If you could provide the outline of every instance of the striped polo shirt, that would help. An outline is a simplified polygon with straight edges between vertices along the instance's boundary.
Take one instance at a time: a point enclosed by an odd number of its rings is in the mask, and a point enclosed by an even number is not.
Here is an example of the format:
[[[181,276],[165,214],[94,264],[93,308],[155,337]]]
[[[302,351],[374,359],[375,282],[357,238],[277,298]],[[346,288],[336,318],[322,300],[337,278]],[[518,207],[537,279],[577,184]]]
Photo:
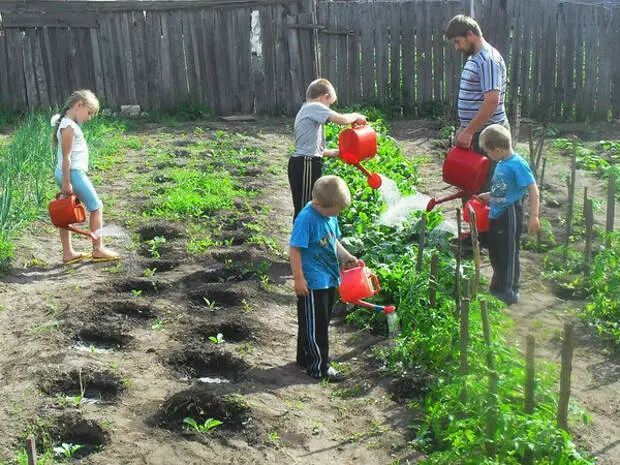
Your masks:
[[[474,117],[480,108],[484,99],[484,95],[491,90],[498,90],[500,94],[499,104],[496,110],[481,129],[491,124],[503,122],[506,118],[504,103],[507,79],[505,63],[500,53],[484,40],[480,51],[469,56],[464,66],[461,76],[458,100],[458,116],[461,127],[466,127]]]

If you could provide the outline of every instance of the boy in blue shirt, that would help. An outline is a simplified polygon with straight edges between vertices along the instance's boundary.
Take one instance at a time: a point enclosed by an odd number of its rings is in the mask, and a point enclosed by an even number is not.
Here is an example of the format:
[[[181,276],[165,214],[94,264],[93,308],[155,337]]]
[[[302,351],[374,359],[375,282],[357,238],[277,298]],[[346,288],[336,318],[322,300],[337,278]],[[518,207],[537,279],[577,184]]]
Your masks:
[[[336,216],[351,204],[351,195],[346,183],[339,176],[323,176],[316,181],[312,190],[312,201],[303,208],[295,220],[290,241],[290,260],[295,286],[295,292],[298,297],[298,321],[297,364],[306,369],[309,375],[318,379],[326,379],[333,382],[343,380],[343,375],[329,365],[328,328],[336,295],[336,289],[340,283],[340,262],[346,267],[358,265],[358,260],[343,247],[338,240],[340,233]]]
[[[534,178],[528,164],[517,154],[513,152],[510,131],[497,123],[488,127],[481,133],[480,140],[488,155],[497,162],[491,185],[491,191],[478,195],[479,199],[490,204],[488,242],[489,256],[493,271],[493,278],[491,284],[491,293],[509,305],[519,301],[519,245],[523,218],[522,199],[527,191],[530,200],[528,234],[535,234],[540,230],[539,213],[539,192]]]

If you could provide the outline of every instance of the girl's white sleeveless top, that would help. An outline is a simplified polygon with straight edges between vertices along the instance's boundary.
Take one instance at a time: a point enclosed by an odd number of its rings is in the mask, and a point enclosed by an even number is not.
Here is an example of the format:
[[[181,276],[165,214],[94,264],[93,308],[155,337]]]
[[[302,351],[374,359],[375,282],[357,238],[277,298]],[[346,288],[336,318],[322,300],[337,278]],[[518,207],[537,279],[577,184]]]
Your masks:
[[[62,151],[62,139],[61,130],[69,126],[73,128],[73,138],[71,150],[71,170],[77,170],[88,171],[89,157],[88,147],[82,131],[79,125],[74,121],[72,119],[64,116],[61,121],[57,131],[58,148],[57,151],[57,168],[62,169],[63,152]]]

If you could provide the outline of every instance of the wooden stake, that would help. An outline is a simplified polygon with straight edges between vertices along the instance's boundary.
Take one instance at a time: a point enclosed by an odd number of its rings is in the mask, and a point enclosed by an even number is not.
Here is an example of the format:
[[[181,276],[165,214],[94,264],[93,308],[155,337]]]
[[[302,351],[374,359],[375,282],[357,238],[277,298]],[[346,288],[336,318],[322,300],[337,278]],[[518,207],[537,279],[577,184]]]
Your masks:
[[[436,308],[436,300],[437,282],[438,272],[439,256],[436,252],[432,254],[431,263],[429,289],[429,303],[431,308]]]
[[[542,205],[543,195],[543,188],[544,178],[546,166],[547,158],[545,158],[547,157],[543,158],[543,162],[539,181],[539,204]],[[541,241],[542,235],[540,229],[537,234],[537,250],[539,250],[541,245]]]
[[[28,465],[37,465],[37,460],[36,447],[35,440],[33,436],[28,436],[25,440],[26,450],[28,458]]]
[[[461,213],[461,209],[457,207],[456,213],[458,245],[456,258],[455,277],[454,297],[455,299],[455,313],[457,317],[460,311],[461,289],[460,282],[461,284],[461,270],[462,248],[462,234]]]
[[[488,407],[487,426],[485,447],[488,458],[496,455],[495,446],[495,438],[497,427],[497,408],[498,376],[495,367],[492,346],[490,324],[486,299],[481,301],[481,313],[484,339],[487,353],[486,354],[487,366],[489,374],[488,397]]]
[[[528,128],[528,132],[529,152],[529,159],[530,167],[533,172],[535,171],[535,157],[533,135],[533,124],[530,124]]]
[[[472,299],[476,298],[479,283],[481,260],[481,256],[478,235],[477,225],[476,214],[474,210],[471,205],[468,205],[469,221],[470,231],[472,242],[475,270],[474,279],[472,289]]]
[[[536,148],[535,163],[535,173],[538,172],[538,168],[539,168],[542,155],[542,151],[544,146],[544,142],[546,138],[547,131],[550,124],[550,119],[547,119],[543,125],[542,132]]]
[[[423,262],[423,256],[425,239],[426,223],[427,217],[424,212],[421,217],[420,228],[419,240],[417,260],[416,267],[416,271],[420,272],[422,270]]]
[[[573,326],[567,323],[564,327],[564,337],[562,346],[561,359],[560,392],[557,415],[558,426],[564,430],[568,430],[567,418],[568,416],[568,407],[570,395],[571,384],[572,362],[574,347],[574,335]]]
[[[464,279],[463,295],[461,302],[460,321],[460,373],[465,376],[468,372],[468,356],[467,352],[468,348],[468,341],[469,337],[468,333],[469,325],[469,279]]]
[[[571,170],[568,188],[568,204],[567,217],[566,232],[564,256],[564,260],[566,261],[567,257],[569,243],[572,232],[573,207],[574,201],[575,182],[576,174],[577,141],[577,139],[573,135],[573,151],[571,161]]]
[[[526,349],[526,371],[525,394],[524,410],[526,414],[532,414],[534,410],[535,382],[535,341],[534,337],[530,335],[531,336],[527,336]],[[523,458],[522,465],[531,465],[533,462],[532,450],[526,447]]]
[[[585,238],[585,248],[584,271],[584,276],[587,281],[590,277],[591,265],[592,248],[593,234],[593,225],[594,221],[593,214],[593,203],[591,199],[586,199],[584,203]]]
[[[614,230],[615,210],[616,181],[616,175],[613,171],[609,176],[608,182],[607,197],[607,205],[606,228],[606,232],[608,235]],[[609,246],[609,237],[607,240]]]
[[[517,87],[517,97],[515,101],[514,108],[514,125],[512,133],[513,134],[513,138],[512,142],[514,148],[515,146],[516,148],[520,134],[521,112],[521,103],[520,105],[521,97],[520,99],[521,92],[520,87]]]

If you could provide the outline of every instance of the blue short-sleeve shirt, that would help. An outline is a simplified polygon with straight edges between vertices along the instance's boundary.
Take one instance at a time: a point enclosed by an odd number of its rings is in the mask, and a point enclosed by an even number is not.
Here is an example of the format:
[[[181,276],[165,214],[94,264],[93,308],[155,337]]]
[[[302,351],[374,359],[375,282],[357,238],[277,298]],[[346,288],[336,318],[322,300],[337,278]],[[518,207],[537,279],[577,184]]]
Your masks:
[[[494,219],[499,217],[507,207],[520,200],[525,194],[529,185],[535,183],[533,175],[527,162],[517,154],[513,152],[513,155],[506,159],[498,162],[493,175],[490,196],[490,211],[489,218]]]
[[[312,207],[312,203],[308,203],[301,211],[295,220],[289,246],[300,248],[303,272],[309,288],[314,290],[338,287],[340,283],[340,270],[337,255],[336,240],[341,235],[336,217],[327,217],[322,215]]]

